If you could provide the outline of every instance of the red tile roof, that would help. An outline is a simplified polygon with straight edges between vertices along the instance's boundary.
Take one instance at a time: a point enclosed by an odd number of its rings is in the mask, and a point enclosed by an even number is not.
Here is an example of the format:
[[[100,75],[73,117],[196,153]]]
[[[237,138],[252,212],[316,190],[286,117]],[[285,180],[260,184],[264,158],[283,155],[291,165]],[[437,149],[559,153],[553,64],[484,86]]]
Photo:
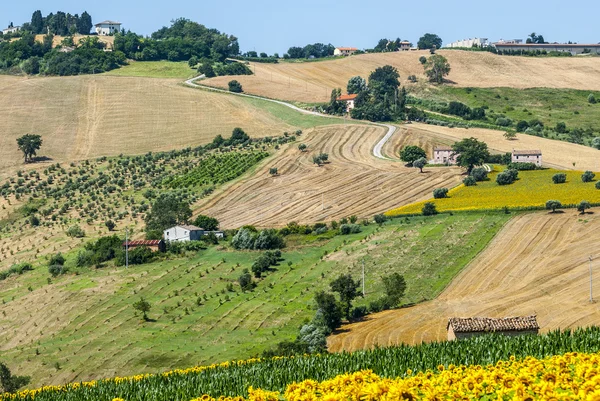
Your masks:
[[[447,329],[452,327],[455,333],[460,332],[464,333],[469,332],[524,331],[535,330],[540,330],[535,315],[531,316],[523,317],[491,318],[480,317],[468,318],[450,318],[448,322]]]
[[[123,242],[123,246],[133,247],[142,246],[158,246],[162,240],[133,240],[135,241]]]
[[[337,98],[337,100],[342,101],[354,100],[357,96],[357,94],[347,94],[345,95],[341,95],[341,96]]]

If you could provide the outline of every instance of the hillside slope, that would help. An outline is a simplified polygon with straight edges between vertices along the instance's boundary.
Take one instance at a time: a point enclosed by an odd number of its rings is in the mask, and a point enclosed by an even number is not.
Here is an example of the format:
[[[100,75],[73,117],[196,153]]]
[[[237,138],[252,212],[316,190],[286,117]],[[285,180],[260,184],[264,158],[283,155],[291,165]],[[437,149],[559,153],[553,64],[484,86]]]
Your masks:
[[[510,221],[480,256],[475,259],[450,285],[437,299],[413,307],[385,312],[371,316],[365,321],[345,326],[344,331],[331,337],[328,342],[331,351],[353,350],[381,345],[441,340],[446,338],[446,325],[448,317],[467,317],[480,316],[499,317],[536,314],[543,332],[560,328],[590,326],[600,321],[600,306],[589,302],[589,285],[588,254],[593,254],[600,223],[600,216],[586,216],[584,220],[578,217],[575,212],[570,211],[560,215],[551,215],[544,213],[521,215]],[[599,286],[594,286],[597,295]]]
[[[297,63],[262,64],[257,63],[250,66],[256,75],[236,77],[242,84],[246,92],[281,99],[306,102],[328,102],[332,88],[339,88],[345,90],[348,79],[357,75],[367,78],[370,72],[378,67],[388,64],[397,68],[404,84],[410,74],[424,79],[423,68],[419,61],[420,56],[429,56],[429,51],[411,51],[360,55],[329,61]],[[477,52],[446,50],[437,51],[448,58],[452,70],[447,78],[459,87],[504,87],[523,88],[540,87],[600,90],[600,59],[577,57],[568,58],[500,56],[485,52]],[[206,84],[226,88],[231,77],[218,77],[205,81]]]

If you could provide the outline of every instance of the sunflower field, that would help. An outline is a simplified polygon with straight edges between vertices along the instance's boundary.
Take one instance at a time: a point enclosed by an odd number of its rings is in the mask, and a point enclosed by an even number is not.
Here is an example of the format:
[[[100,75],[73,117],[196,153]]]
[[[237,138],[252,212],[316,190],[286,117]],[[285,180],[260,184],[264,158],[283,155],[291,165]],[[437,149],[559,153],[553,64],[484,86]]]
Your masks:
[[[487,211],[500,210],[506,207],[513,210],[531,210],[544,209],[547,200],[558,200],[566,207],[573,207],[583,200],[587,200],[594,205],[600,204],[600,190],[595,188],[596,181],[584,183],[581,178],[583,171],[560,171],[551,169],[528,171],[520,171],[517,181],[509,185],[497,185],[496,176],[500,171],[496,169],[490,175],[487,181],[479,182],[474,186],[466,186],[462,184],[450,190],[447,198],[435,199],[415,203],[388,211],[385,215],[394,216],[420,214],[425,202],[433,202],[439,212],[460,211]],[[552,176],[558,173],[565,173],[567,177],[567,182],[563,184],[553,184]]]
[[[600,328],[592,327],[570,331],[557,331],[538,336],[510,337],[492,334],[458,341],[383,348],[347,353],[236,361],[167,372],[68,384],[63,386],[51,386],[9,394],[0,395],[0,401],[121,401],[190,401],[219,399],[240,400],[310,400],[314,399],[333,400],[418,400],[469,399],[498,400],[554,399],[558,400],[599,399],[600,395]]]

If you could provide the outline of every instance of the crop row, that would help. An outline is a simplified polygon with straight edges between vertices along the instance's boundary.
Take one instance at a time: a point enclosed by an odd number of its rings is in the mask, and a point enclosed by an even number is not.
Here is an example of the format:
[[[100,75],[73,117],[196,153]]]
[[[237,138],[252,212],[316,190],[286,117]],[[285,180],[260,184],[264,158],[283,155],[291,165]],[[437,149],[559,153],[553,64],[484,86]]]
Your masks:
[[[247,396],[249,387],[282,392],[292,383],[310,379],[318,381],[328,380],[344,373],[370,370],[384,378],[407,378],[413,372],[423,372],[436,369],[441,365],[447,368],[451,365],[487,365],[514,358],[522,360],[528,357],[542,358],[574,352],[594,353],[600,351],[600,328],[593,327],[572,331],[557,331],[538,336],[507,337],[498,335],[490,335],[452,342],[438,342],[413,346],[406,345],[347,353],[230,362],[204,367],[198,367],[153,375],[143,375],[38,389],[0,397],[0,401],[14,400],[59,401],[112,401],[115,397],[130,401],[188,401],[204,394],[212,397],[227,396]]]

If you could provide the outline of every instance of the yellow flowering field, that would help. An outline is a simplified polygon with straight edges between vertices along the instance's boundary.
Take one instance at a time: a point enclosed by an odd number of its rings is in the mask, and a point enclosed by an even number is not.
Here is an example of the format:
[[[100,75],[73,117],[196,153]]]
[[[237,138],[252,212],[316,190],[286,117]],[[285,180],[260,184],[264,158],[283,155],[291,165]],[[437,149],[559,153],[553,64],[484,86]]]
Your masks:
[[[440,400],[501,400],[505,401],[530,400],[579,400],[596,401],[600,400],[600,354],[590,354],[568,353],[540,360],[532,357],[519,361],[512,357],[507,361],[501,361],[489,366],[458,366],[450,365],[447,369],[440,365],[436,371],[420,372],[414,375],[409,370],[407,378],[386,379],[380,377],[368,370],[338,376],[332,379],[321,382],[311,380],[290,384],[285,391],[283,398],[288,401],[333,400]],[[258,390],[250,388],[247,401],[275,401],[283,399],[279,393]],[[217,399],[207,396],[203,396],[192,401],[213,401],[217,400],[238,401],[244,399],[239,397]]]
[[[447,198],[424,201],[408,205],[390,211],[385,214],[391,216],[420,213],[425,202],[434,202],[438,211],[496,210],[506,207],[513,208],[540,208],[545,206],[547,200],[558,200],[564,205],[577,204],[584,199],[592,203],[600,203],[600,190],[595,188],[596,181],[585,183],[581,180],[582,171],[560,171],[552,169],[544,170],[520,171],[518,180],[513,184],[501,186],[496,183],[496,175],[501,171],[495,170],[489,174],[489,181],[478,182],[476,186],[467,187],[462,184],[450,190]],[[564,172],[567,176],[567,182],[563,184],[553,184],[552,175]],[[596,178],[600,178],[598,173]]]

